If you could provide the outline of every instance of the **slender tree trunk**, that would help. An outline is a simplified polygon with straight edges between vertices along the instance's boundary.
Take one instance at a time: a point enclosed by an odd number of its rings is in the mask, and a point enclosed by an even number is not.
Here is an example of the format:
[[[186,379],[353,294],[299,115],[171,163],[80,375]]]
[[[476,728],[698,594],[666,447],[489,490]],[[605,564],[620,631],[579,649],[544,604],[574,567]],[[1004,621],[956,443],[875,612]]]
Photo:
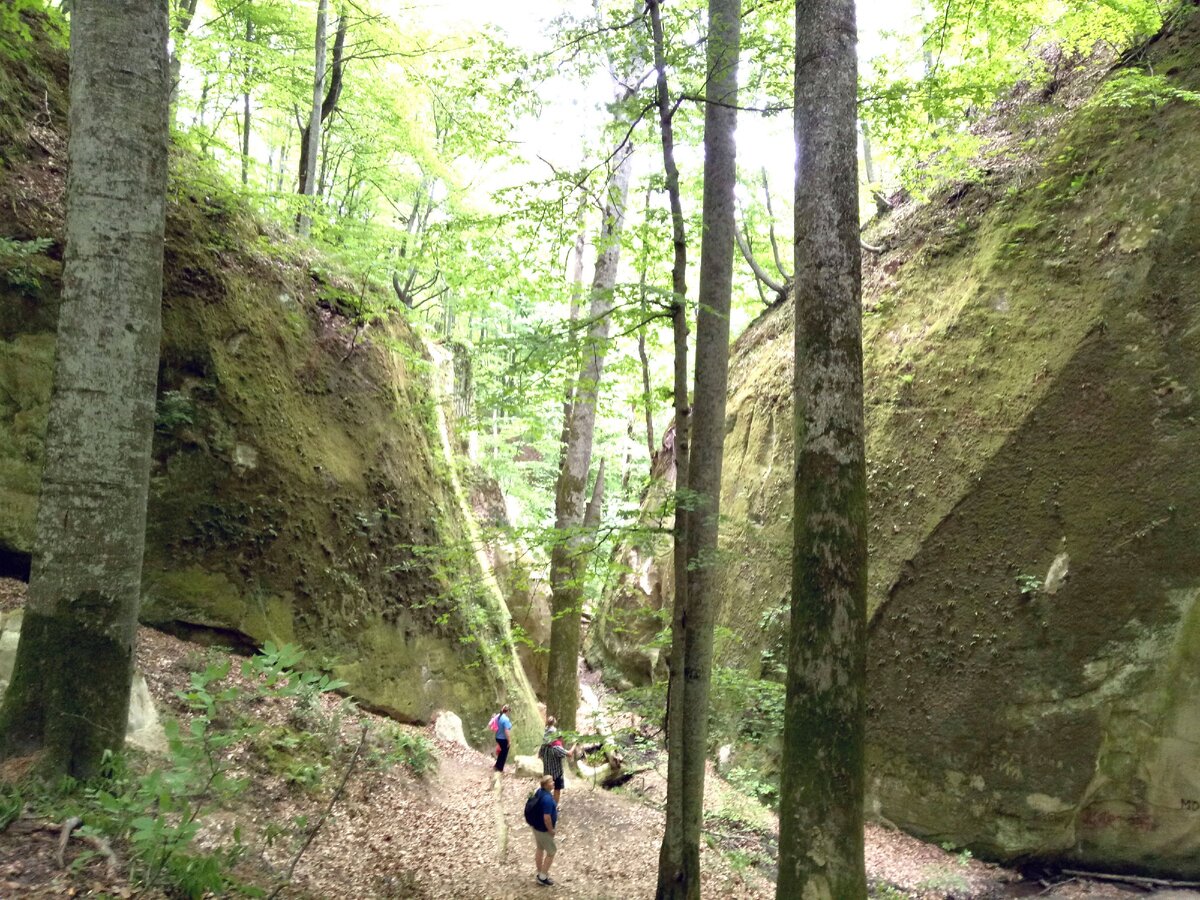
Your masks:
[[[325,82],[326,56],[326,27],[328,0],[319,0],[315,36],[315,60],[313,96],[304,149],[305,157],[302,161],[302,177],[300,195],[312,198],[316,187],[316,166],[319,153],[321,130],[321,111]],[[307,237],[311,231],[311,209],[305,205],[298,216],[297,229],[300,235]]]
[[[178,103],[182,63],[181,53],[182,47],[193,20],[198,4],[198,0],[182,0],[176,3],[171,25],[171,50],[169,60],[169,103],[171,120],[173,123]]]
[[[869,131],[864,123],[862,130],[863,160],[864,164],[864,172],[868,186],[873,186],[876,182],[874,161],[872,144]]]
[[[253,75],[252,67],[248,62],[246,68],[243,101],[241,164],[241,181],[244,186],[248,185],[249,173],[252,112],[251,105],[251,82]],[[246,23],[245,37],[248,52],[254,40],[254,22],[248,17]]]
[[[796,0],[795,138],[797,147],[795,277],[795,408],[796,412],[793,582],[781,793],[778,898],[821,897],[857,900],[867,897],[863,839],[866,607],[866,523],[856,117],[857,74],[854,0]]]
[[[320,123],[328,119],[337,108],[344,82],[345,64],[344,50],[348,31],[349,19],[342,8],[339,13],[335,35],[331,61],[328,67],[328,88],[323,99],[320,103]],[[310,136],[313,131],[311,114],[309,122],[303,126],[301,134],[298,185],[298,192],[304,195],[306,186],[309,182],[310,158],[309,152]]]
[[[569,315],[568,342],[571,351],[570,358],[574,361],[577,342],[575,331],[581,306],[584,271],[585,236],[582,230],[582,207],[580,211],[581,229],[577,236],[573,251],[573,268]],[[563,419],[560,440],[561,452],[565,455],[568,440],[572,409],[576,387],[574,378],[568,376],[564,389]]]
[[[633,145],[629,143],[618,153],[617,164],[608,185],[592,289],[587,343],[583,350],[584,360],[575,387],[565,447],[556,488],[556,540],[551,559],[552,620],[546,707],[564,729],[575,729],[578,700],[577,670],[586,543],[581,540],[588,477],[592,453],[598,393],[605,361],[632,164]]]
[[[681,869],[660,874],[659,889],[662,896],[700,900],[699,842],[702,823],[714,622],[718,598],[715,563],[725,428],[730,309],[735,238],[734,191],[736,184],[735,132],[741,0],[710,0],[707,54],[707,89],[703,215],[692,444],[687,484],[695,505],[687,513],[687,605],[683,615],[683,697],[671,726],[681,730],[682,772],[674,784],[681,793],[682,828]]]
[[[319,174],[317,180],[317,184],[315,195],[319,197],[326,197],[327,177],[329,169],[329,146],[330,136],[328,131],[323,131],[320,142],[321,148],[319,164]]]
[[[642,381],[644,414],[646,430],[645,434],[648,453],[648,465],[652,472],[655,449],[653,418],[653,406],[646,338],[649,318],[647,291],[649,262],[649,231],[652,190],[649,182],[646,191],[641,239],[642,247],[642,259],[639,283],[639,312],[640,320],[637,332],[637,345]],[[624,483],[623,492],[628,483],[630,473],[627,468],[623,479]],[[633,425],[631,421],[629,435],[632,445]]]
[[[648,452],[648,465],[652,467],[656,447],[655,442],[653,400],[646,337],[646,325],[644,324],[639,328],[638,339],[638,350],[642,381],[646,444]]]
[[[211,87],[211,83],[209,79],[208,73],[205,73],[197,110],[197,122],[202,129],[204,128],[208,106]]]
[[[688,482],[694,505],[687,513],[688,563],[689,578],[683,668],[685,686],[683,798],[684,869],[688,897],[700,898],[699,849],[708,737],[708,713],[715,611],[718,600],[715,563],[725,428],[730,311],[735,238],[734,195],[736,184],[735,132],[741,11],[741,0],[709,0],[708,92],[705,121],[705,169],[693,420]]]
[[[627,422],[627,444],[622,466],[621,491],[621,497],[627,497],[632,473],[633,461],[633,449],[636,440],[635,434],[637,419],[637,404],[631,402]]]
[[[675,514],[672,528],[674,589],[672,621],[672,642],[668,660],[669,679],[667,713],[668,787],[666,802],[664,837],[661,845],[656,896],[661,900],[672,895],[679,886],[683,870],[683,735],[684,703],[683,666],[685,613],[688,597],[687,542],[687,498],[691,418],[688,384],[688,321],[686,297],[687,246],[677,164],[674,157],[673,114],[667,76],[660,0],[647,0],[651,23],[656,73],[656,91],[665,179],[671,213],[673,250],[672,285],[672,322],[674,361],[673,381],[675,428],[673,448],[675,483]]]
[[[12,680],[0,712],[0,751],[9,756],[44,750],[47,771],[82,778],[96,774],[105,750],[121,751],[126,728],[140,587],[158,366],[167,162],[169,77],[167,5],[156,0],[113,0],[77,4],[71,23],[70,127],[66,251],[53,392],[48,421],[33,570]]]
[[[281,150],[279,161],[279,167],[276,188],[277,193],[283,193],[287,169],[287,165],[290,149],[290,143],[291,133],[289,132],[287,139]]]

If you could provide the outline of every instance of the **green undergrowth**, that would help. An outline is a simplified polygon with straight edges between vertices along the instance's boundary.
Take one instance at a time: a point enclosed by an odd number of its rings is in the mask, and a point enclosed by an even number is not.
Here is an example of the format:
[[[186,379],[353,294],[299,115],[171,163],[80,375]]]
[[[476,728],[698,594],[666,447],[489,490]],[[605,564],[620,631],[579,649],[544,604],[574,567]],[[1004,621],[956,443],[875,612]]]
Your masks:
[[[294,646],[269,645],[235,669],[231,656],[220,652],[195,653],[183,665],[202,666],[187,673],[187,686],[175,693],[180,716],[165,723],[168,748],[165,758],[144,755],[108,756],[100,777],[83,783],[68,778],[51,785],[34,780],[0,788],[0,826],[7,827],[26,805],[36,817],[58,822],[77,816],[82,834],[108,842],[128,864],[126,877],[141,892],[160,890],[173,897],[264,896],[271,887],[271,876],[250,863],[256,849],[273,845],[297,854],[318,825],[318,818],[305,814],[286,820],[262,816],[263,777],[276,777],[314,802],[329,803],[336,799],[335,784],[355,769],[385,772],[402,765],[414,778],[430,772],[434,764],[432,744],[423,736],[403,731],[390,724],[362,721],[352,704],[330,705],[321,697],[346,685],[322,672],[306,670],[304,654]],[[76,856],[71,865],[77,872],[97,863],[96,852],[87,849]],[[284,722],[265,725],[260,719],[263,708],[286,708]],[[213,830],[207,824],[225,813],[236,816],[234,828]]]

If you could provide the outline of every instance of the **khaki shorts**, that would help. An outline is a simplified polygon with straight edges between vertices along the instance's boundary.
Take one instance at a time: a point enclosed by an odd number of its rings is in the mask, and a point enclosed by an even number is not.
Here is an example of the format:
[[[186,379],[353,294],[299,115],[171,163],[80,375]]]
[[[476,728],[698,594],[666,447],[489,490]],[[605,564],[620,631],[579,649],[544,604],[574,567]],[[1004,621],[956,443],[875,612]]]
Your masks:
[[[552,856],[556,855],[556,844],[553,836],[549,832],[534,830],[534,834],[537,848]]]

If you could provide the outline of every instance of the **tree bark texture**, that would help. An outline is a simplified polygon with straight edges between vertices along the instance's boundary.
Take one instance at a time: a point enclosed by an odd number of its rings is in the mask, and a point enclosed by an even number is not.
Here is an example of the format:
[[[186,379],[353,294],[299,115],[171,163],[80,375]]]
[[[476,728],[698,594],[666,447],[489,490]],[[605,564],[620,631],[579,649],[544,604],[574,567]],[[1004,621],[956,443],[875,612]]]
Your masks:
[[[795,408],[796,412],[793,583],[781,795],[778,897],[850,900],[867,897],[863,840],[866,600],[866,524],[856,117],[856,30],[854,0],[796,0],[795,138],[797,147],[795,277]]]
[[[319,0],[315,34],[315,61],[313,95],[308,124],[302,145],[300,193],[302,197],[314,196],[316,185],[316,167],[320,147],[322,102],[325,86],[327,24],[328,0]],[[298,216],[297,229],[300,235],[307,237],[311,231],[311,209],[305,205]]]
[[[633,145],[627,142],[617,155],[616,166],[608,184],[591,294],[588,335],[582,351],[583,361],[575,387],[570,420],[556,488],[556,538],[551,560],[552,617],[546,700],[548,713],[556,717],[561,728],[574,730],[578,705],[577,662],[579,653],[583,579],[586,569],[586,543],[582,530],[584,519],[587,483],[593,447],[598,392],[604,369],[632,165]]]
[[[674,458],[675,462],[675,512],[672,530],[674,589],[672,620],[672,643],[668,659],[668,707],[667,711],[668,789],[666,801],[664,838],[660,850],[657,897],[661,899],[671,894],[683,868],[683,808],[682,804],[683,746],[683,635],[688,592],[686,506],[687,476],[690,452],[690,409],[688,382],[688,321],[686,297],[687,248],[678,169],[674,155],[673,114],[666,68],[665,43],[660,0],[648,0],[656,74],[656,92],[666,190],[671,211],[673,254],[672,281],[672,321],[674,360],[673,383],[675,418]]]
[[[6,756],[44,750],[47,771],[83,778],[96,773],[105,750],[122,749],[127,719],[140,586],[159,352],[168,135],[169,62],[167,5],[156,0],[81,0],[74,8],[71,26],[70,132],[66,246],[54,385],[47,430],[33,569],[12,681],[0,710],[0,748]]]
[[[695,383],[687,486],[692,503],[686,513],[688,582],[681,634],[673,634],[673,643],[683,638],[682,669],[683,695],[671,725],[683,733],[675,742],[682,756],[682,768],[675,784],[681,795],[681,869],[659,875],[659,896],[700,900],[699,846],[702,821],[714,626],[717,598],[715,574],[727,390],[730,309],[736,225],[735,209],[736,161],[734,134],[736,126],[741,10],[741,0],[710,0],[707,53],[708,95],[705,117],[705,159]]]

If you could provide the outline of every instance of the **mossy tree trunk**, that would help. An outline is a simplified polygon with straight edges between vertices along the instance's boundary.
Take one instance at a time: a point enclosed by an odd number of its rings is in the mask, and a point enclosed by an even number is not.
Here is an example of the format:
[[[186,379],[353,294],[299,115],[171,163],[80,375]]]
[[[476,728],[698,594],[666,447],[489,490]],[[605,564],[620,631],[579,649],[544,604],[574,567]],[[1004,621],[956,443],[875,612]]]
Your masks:
[[[556,488],[555,543],[551,557],[552,619],[546,697],[548,713],[556,717],[561,728],[575,730],[578,704],[577,666],[580,647],[580,631],[587,544],[584,531],[588,477],[593,449],[597,399],[605,362],[632,164],[633,146],[627,142],[618,153],[615,170],[609,180],[591,294],[588,334],[582,351],[584,359],[574,389]]]
[[[710,0],[707,52],[707,98],[704,135],[705,159],[695,383],[687,484],[692,508],[686,511],[687,555],[686,606],[675,615],[674,645],[682,640],[682,697],[676,696],[668,727],[675,732],[668,766],[681,768],[675,779],[668,778],[668,790],[675,786],[679,801],[668,800],[668,811],[681,815],[680,826],[667,828],[661,853],[657,897],[700,899],[699,846],[702,822],[714,626],[717,600],[717,546],[725,425],[729,347],[729,319],[735,239],[734,194],[736,183],[735,127],[737,111],[741,0]],[[674,838],[682,841],[678,850],[668,844]],[[678,663],[679,653],[673,645],[673,658]],[[680,861],[674,872],[669,864]]]
[[[156,0],[82,0],[74,5],[71,26],[70,133],[66,247],[54,386],[47,430],[33,569],[13,677],[0,712],[0,749],[6,757],[44,750],[48,771],[86,777],[95,773],[105,751],[121,749],[126,728],[141,577],[159,350],[167,164],[169,75],[167,5]]]
[[[861,316],[861,287],[856,136],[856,33],[854,0],[796,0],[795,134],[797,154],[795,209],[795,466],[793,582],[781,793],[778,897],[847,900],[866,897],[863,836],[866,608],[866,524]]]

